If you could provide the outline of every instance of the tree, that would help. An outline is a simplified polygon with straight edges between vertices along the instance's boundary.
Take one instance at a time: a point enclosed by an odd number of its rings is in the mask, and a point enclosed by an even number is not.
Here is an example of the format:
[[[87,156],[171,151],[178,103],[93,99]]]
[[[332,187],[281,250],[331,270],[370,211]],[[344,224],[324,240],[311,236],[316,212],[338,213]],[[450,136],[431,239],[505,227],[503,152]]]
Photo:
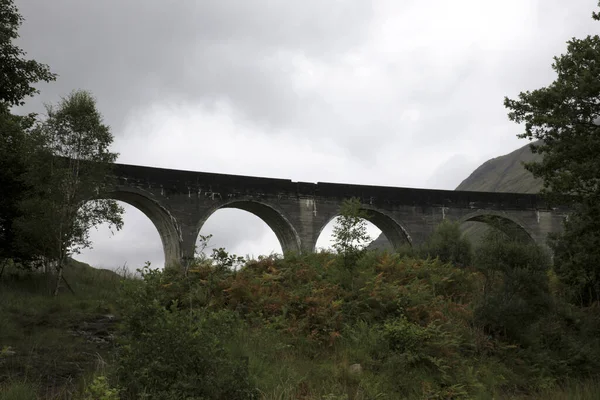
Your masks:
[[[64,263],[68,256],[90,246],[89,229],[105,221],[120,230],[122,224],[122,208],[113,200],[98,198],[111,184],[110,169],[118,154],[109,151],[113,138],[108,126],[103,124],[94,99],[87,91],[75,91],[61,101],[57,107],[47,106],[47,119],[38,125],[31,136],[35,139],[35,155],[32,159],[26,178],[29,189],[26,198],[20,203],[24,217],[19,218],[16,223],[17,232],[21,235],[19,242],[27,250],[45,257],[55,263],[58,276],[55,296],[58,292]]]
[[[554,270],[561,281],[566,285],[568,300],[579,305],[584,306],[600,301],[600,207],[594,204],[584,203],[578,207],[576,212],[571,214],[565,224],[565,229],[563,235],[557,235],[551,238],[551,246],[555,252],[554,263]]]
[[[474,261],[475,267],[485,276],[484,290],[482,302],[475,308],[475,317],[488,331],[510,337],[514,339],[521,337],[525,332],[526,328],[546,314],[550,306],[549,286],[547,272],[550,265],[550,260],[547,253],[537,245],[510,238],[498,230],[489,230],[487,234],[483,237],[481,245],[475,251]]]
[[[18,30],[23,21],[23,17],[19,14],[17,9],[12,0],[0,0],[0,101],[3,106],[15,106],[24,104],[24,98],[31,96],[40,92],[31,85],[42,80],[47,82],[55,80],[56,75],[50,72],[49,67],[36,61],[24,59],[25,54],[27,53],[11,42],[19,37]]]
[[[333,233],[334,242],[333,247],[343,258],[345,267],[349,267],[354,264],[359,257],[366,251],[366,248],[371,239],[367,232],[366,218],[368,218],[368,214],[362,207],[360,200],[356,198],[352,198],[343,202],[340,209],[340,215],[336,218]]]
[[[552,203],[571,203],[573,210],[570,223],[566,223],[564,235],[554,237],[552,242],[557,275],[574,290],[574,296],[587,304],[600,300],[600,252],[597,247],[600,242],[600,223],[596,218],[600,212],[600,36],[588,36],[582,40],[574,38],[568,42],[567,53],[555,58],[552,66],[557,74],[557,79],[547,87],[520,93],[518,101],[505,98],[504,104],[510,111],[508,115],[513,122],[525,124],[525,132],[518,137],[537,141],[531,145],[532,151],[543,155],[542,161],[525,164],[525,168],[532,172],[535,177],[543,178],[544,185],[543,192]],[[600,13],[593,12],[593,19],[600,20]]]
[[[424,256],[437,256],[442,262],[448,262],[461,267],[468,266],[471,261],[471,244],[468,239],[464,237],[460,229],[460,224],[457,222],[452,222],[445,220],[438,225],[431,236],[421,250]]]
[[[527,163],[525,167],[537,177],[542,178],[544,183],[544,193],[549,194],[573,196],[578,202],[600,198],[600,78],[600,37],[596,35],[580,39],[574,38],[568,42],[567,53],[555,58],[552,67],[557,73],[557,79],[547,87],[532,91],[519,93],[519,100],[505,99],[505,106],[510,110],[509,117],[512,121],[525,124],[525,132],[517,137],[540,141],[531,145],[532,152],[543,154],[543,159],[538,162]],[[593,18],[600,21],[600,16],[594,12]]]
[[[13,115],[10,111],[11,107],[23,104],[26,97],[31,96],[39,92],[32,85],[38,81],[55,81],[56,75],[50,72],[48,66],[23,57],[27,54],[12,42],[18,38],[18,30],[23,20],[12,0],[0,0],[0,158],[0,186],[2,194],[0,198],[0,258],[24,258],[27,254],[16,254],[14,244],[15,236],[12,227],[13,221],[19,216],[18,203],[22,197],[26,188],[21,178],[25,171],[27,165],[28,143],[27,132],[33,125],[35,115],[21,116]]]

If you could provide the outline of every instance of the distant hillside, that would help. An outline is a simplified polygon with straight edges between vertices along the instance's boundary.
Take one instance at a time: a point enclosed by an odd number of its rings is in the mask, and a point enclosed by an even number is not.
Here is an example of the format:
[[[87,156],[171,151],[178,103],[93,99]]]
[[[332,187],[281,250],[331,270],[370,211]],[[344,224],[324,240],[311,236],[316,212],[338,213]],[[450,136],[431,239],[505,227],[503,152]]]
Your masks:
[[[488,160],[479,167],[455,189],[458,190],[501,192],[534,193],[539,192],[542,187],[542,183],[540,179],[535,179],[532,174],[523,167],[522,162],[540,161],[541,156],[531,152],[528,144],[508,154]]]
[[[539,179],[535,179],[532,174],[523,167],[523,162],[539,161],[542,157],[537,154],[532,154],[528,144],[508,154],[488,160],[479,167],[455,189],[459,190],[501,192],[534,193],[539,192],[542,187],[542,183]],[[480,223],[466,223],[462,225],[466,234],[473,239],[480,237],[484,230]],[[383,234],[369,245],[369,249],[390,249],[389,243]]]

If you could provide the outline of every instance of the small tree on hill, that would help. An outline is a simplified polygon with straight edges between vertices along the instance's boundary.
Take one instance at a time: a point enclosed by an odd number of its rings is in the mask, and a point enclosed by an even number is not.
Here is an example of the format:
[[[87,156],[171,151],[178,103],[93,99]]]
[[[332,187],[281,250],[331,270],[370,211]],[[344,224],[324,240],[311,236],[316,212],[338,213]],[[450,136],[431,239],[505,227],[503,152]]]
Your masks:
[[[16,225],[21,238],[20,244],[43,256],[55,263],[58,276],[55,296],[58,291],[65,261],[70,254],[77,253],[83,248],[90,247],[89,228],[107,222],[118,229],[122,226],[122,208],[113,200],[96,198],[111,184],[109,178],[111,165],[116,160],[117,154],[110,152],[109,147],[113,140],[109,127],[103,124],[94,99],[89,92],[75,91],[59,103],[58,107],[47,106],[48,118],[36,128],[32,136],[35,141],[36,151],[26,177],[30,190],[26,199],[20,202],[24,217],[19,218]]]
[[[544,181],[544,192],[551,200],[560,201],[567,195],[575,201],[575,211],[571,218],[575,223],[567,223],[564,237],[555,239],[553,243],[557,276],[572,287],[576,298],[581,299],[584,304],[600,301],[600,224],[596,217],[600,211],[600,36],[588,36],[582,40],[574,38],[568,42],[567,53],[555,58],[552,66],[557,74],[557,79],[547,87],[520,93],[518,101],[505,98],[505,106],[510,109],[509,118],[516,122],[525,124],[525,132],[518,137],[540,141],[531,145],[532,151],[543,155],[542,161],[525,164],[525,168]],[[600,13],[593,13],[593,19],[600,20]]]
[[[366,220],[369,215],[362,207],[360,200],[355,198],[343,202],[340,209],[340,215],[336,218],[333,233],[334,242],[333,247],[343,258],[345,267],[352,266],[365,251],[371,239],[367,232],[367,227]]]
[[[424,256],[430,256],[437,257],[444,262],[448,262],[461,267],[469,265],[471,261],[471,244],[468,239],[464,237],[460,229],[460,224],[457,222],[452,222],[445,220],[438,225],[429,239],[425,244],[421,251]]]

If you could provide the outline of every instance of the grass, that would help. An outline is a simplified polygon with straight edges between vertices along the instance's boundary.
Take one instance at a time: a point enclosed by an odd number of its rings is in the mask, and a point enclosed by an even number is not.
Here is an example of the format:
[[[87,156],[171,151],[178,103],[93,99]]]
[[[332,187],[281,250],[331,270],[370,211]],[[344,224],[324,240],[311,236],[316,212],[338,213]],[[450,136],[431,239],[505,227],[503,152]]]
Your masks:
[[[155,293],[161,301],[179,297],[184,307],[181,315],[187,315],[186,307],[216,310],[228,309],[244,317],[240,330],[224,342],[247,359],[249,372],[264,400],[340,400],[450,398],[500,399],[600,399],[600,380],[572,379],[562,383],[536,374],[534,365],[529,365],[524,351],[505,341],[488,338],[471,323],[473,302],[481,288],[481,278],[474,270],[453,268],[436,260],[416,260],[397,256],[367,255],[352,275],[336,265],[334,255],[323,253],[281,260],[271,257],[251,263],[237,272],[218,276],[208,268],[199,266],[190,270],[191,286],[180,281],[161,281]],[[0,399],[81,399],[83,389],[99,374],[110,375],[115,347],[113,342],[105,339],[116,332],[116,324],[124,315],[116,303],[123,295],[119,289],[124,274],[94,269],[84,264],[71,262],[64,275],[76,294],[63,288],[57,299],[49,295],[54,283],[42,274],[29,274],[9,267],[0,281],[0,359]],[[360,373],[352,370],[354,364],[360,364]],[[530,379],[537,382],[527,388]]]
[[[557,400],[595,400],[600,399],[600,380],[590,380],[586,381],[570,381],[566,384],[558,385],[554,387],[529,396],[516,397],[504,396],[498,397],[501,399],[532,400],[532,399]]]
[[[111,271],[95,269],[73,260],[65,268],[65,279],[71,286],[75,294],[62,287],[58,298],[50,295],[55,282],[45,274],[22,271],[13,266],[7,267],[0,282],[0,347],[4,352],[0,359],[0,386],[9,386],[3,398],[25,398],[34,386],[40,398],[67,398],[80,389],[82,378],[102,365],[101,359],[109,357],[113,344],[105,339],[114,329],[115,318],[106,315],[115,315],[115,305],[121,276]]]

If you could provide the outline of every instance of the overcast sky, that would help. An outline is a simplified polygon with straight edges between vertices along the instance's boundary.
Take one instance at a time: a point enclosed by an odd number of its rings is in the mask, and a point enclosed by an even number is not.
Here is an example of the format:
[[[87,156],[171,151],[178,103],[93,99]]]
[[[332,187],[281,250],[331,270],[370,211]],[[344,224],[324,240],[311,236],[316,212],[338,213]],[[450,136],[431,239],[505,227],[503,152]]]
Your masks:
[[[453,189],[483,162],[527,144],[515,137],[521,130],[507,118],[502,98],[547,85],[553,80],[552,57],[565,51],[567,39],[598,33],[599,25],[591,19],[597,0],[508,0],[502,1],[448,0],[306,0],[302,1],[250,0],[134,0],[15,0],[24,19],[19,44],[32,58],[49,65],[59,76],[55,83],[40,85],[41,95],[27,102],[26,111],[43,111],[43,103],[54,103],[74,89],[89,89],[97,98],[99,108],[115,136],[114,150],[120,153],[119,162],[169,168],[327,182]],[[104,226],[93,233],[94,247],[76,258],[100,267],[141,266],[146,259],[159,266],[164,262],[159,236],[151,222],[139,211],[126,206],[125,227],[113,237]],[[282,251],[272,231],[255,216],[239,210],[220,210],[208,220],[201,233],[214,235],[212,243],[242,255]],[[318,244],[327,245],[329,229]]]

